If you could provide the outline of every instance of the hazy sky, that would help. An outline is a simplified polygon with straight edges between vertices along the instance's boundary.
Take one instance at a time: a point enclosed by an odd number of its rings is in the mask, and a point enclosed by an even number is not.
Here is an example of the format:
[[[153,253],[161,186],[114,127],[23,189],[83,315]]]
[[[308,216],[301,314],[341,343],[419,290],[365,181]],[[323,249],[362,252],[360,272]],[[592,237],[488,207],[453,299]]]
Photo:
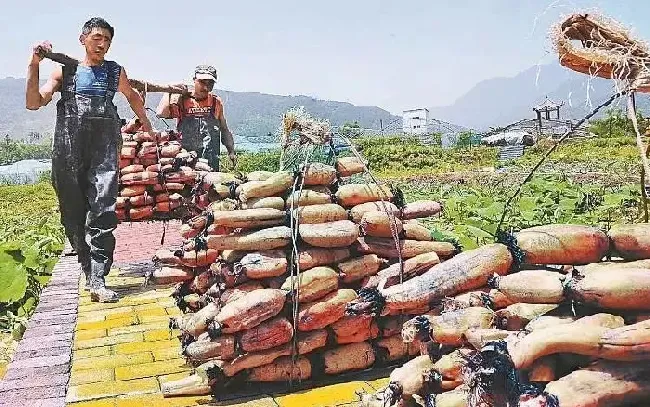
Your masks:
[[[155,81],[179,81],[189,79],[196,63],[209,63],[216,66],[221,76],[217,88],[239,91],[253,91],[285,95],[305,95],[366,105],[378,105],[396,113],[407,108],[450,104],[480,80],[497,76],[511,76],[541,62],[555,62],[547,36],[549,26],[566,13],[596,8],[632,27],[639,36],[650,39],[650,3],[646,0],[577,0],[573,1],[529,0],[354,0],[298,1],[284,0],[178,1],[157,0],[135,1],[113,0],[102,2],[70,0],[39,0],[17,1],[4,0],[0,17],[0,76],[24,77],[31,44],[50,39],[56,50],[81,57],[82,49],[77,40],[82,23],[94,15],[105,17],[116,29],[116,36],[108,57],[123,64],[130,76]],[[42,73],[48,75],[54,63],[42,64]]]

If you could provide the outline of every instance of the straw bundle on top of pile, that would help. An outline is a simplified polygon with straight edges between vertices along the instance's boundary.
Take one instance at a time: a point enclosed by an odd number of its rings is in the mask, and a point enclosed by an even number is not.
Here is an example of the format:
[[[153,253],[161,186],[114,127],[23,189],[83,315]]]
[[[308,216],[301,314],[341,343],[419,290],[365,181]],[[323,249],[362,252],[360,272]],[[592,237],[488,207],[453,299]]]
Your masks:
[[[619,23],[607,17],[596,14],[573,14],[552,27],[551,36],[561,65],[578,72],[607,79],[629,80],[638,91],[650,93],[650,48],[646,42],[633,38],[630,32]]]
[[[294,131],[298,136],[298,142],[301,144],[308,144],[323,145],[330,141],[332,135],[332,131],[328,120],[321,120],[314,118],[305,111],[303,107],[291,109],[285,113],[280,130],[280,136],[282,145],[284,148],[295,141],[290,139]]]

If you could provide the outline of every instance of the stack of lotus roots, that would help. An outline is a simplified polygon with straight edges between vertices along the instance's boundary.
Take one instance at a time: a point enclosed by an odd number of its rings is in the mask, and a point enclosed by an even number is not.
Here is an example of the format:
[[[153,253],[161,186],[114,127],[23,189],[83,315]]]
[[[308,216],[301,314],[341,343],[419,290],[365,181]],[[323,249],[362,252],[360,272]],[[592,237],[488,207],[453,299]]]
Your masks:
[[[650,224],[614,225],[606,234],[597,228],[578,225],[546,225],[525,229],[513,234],[500,234],[499,242],[463,252],[400,284],[370,293],[360,294],[347,305],[348,315],[365,315],[369,309],[379,310],[380,315],[431,307],[429,311],[407,321],[402,325],[402,341],[420,349],[420,355],[391,372],[389,384],[382,392],[362,395],[361,406],[426,406],[449,407],[473,406],[582,407],[647,406],[650,401]]]
[[[400,286],[400,282],[424,273],[435,265],[454,256],[458,250],[452,243],[433,241],[431,232],[416,220],[440,214],[441,205],[430,200],[402,204],[397,190],[372,183],[353,183],[354,175],[364,172],[365,164],[355,157],[341,157],[332,165],[311,163],[294,172],[250,172],[244,181],[228,173],[211,173],[211,192],[222,198],[210,203],[206,211],[186,221],[180,231],[186,242],[177,250],[160,249],[153,260],[158,264],[151,277],[157,284],[176,284],[173,295],[184,314],[171,319],[170,326],[179,330],[183,354],[196,371],[189,378],[163,384],[164,396],[219,394],[225,386],[243,382],[298,382],[407,360],[419,352],[418,347],[402,342],[401,323],[430,309],[427,303],[412,309],[408,317],[400,311],[374,315],[370,312],[346,316],[346,307],[368,291],[386,290]]]
[[[148,133],[138,131],[139,125],[135,120],[122,127],[122,145],[119,166],[120,170],[119,193],[116,210],[119,221],[141,221],[145,220],[182,218],[186,212],[181,212],[189,206],[195,211],[208,206],[208,194],[202,189],[204,177],[212,170],[208,164],[198,159],[196,152],[183,150],[180,141],[180,134],[172,130]]]

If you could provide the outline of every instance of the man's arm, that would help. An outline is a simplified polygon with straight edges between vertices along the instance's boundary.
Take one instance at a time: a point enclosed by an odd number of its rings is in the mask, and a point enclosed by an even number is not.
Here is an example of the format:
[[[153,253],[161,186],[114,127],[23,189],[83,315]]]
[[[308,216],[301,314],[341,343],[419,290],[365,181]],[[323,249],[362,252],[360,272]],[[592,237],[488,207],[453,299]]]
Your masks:
[[[179,84],[177,85],[165,85],[169,88],[178,91],[172,97],[172,93],[164,93],[162,97],[156,110],[156,113],[158,117],[166,119],[179,118],[179,102],[181,98],[181,95],[189,95],[189,91],[187,86],[183,84]]]
[[[50,43],[42,43],[34,47],[28,66],[28,70],[26,90],[26,108],[30,110],[37,110],[42,107],[47,105],[52,99],[53,94],[60,89],[62,78],[62,67],[57,67],[51,75],[46,83],[39,90],[39,66],[42,59],[41,55],[42,51],[52,50]]]
[[[151,123],[147,117],[143,101],[138,92],[133,89],[130,84],[125,69],[122,67],[120,74],[118,86],[118,91],[124,95],[128,101],[132,109],[139,119],[142,124],[142,130],[146,132],[153,132]]]
[[[171,100],[171,93],[164,93],[162,97],[156,110],[156,113],[159,118],[169,119],[173,118],[171,114],[170,104]]]
[[[236,165],[236,156],[234,142],[234,138],[231,132],[228,127],[225,116],[224,111],[223,102],[220,101],[221,107],[218,111],[217,116],[218,121],[221,132],[221,141],[227,149],[229,157],[233,164]]]
[[[162,97],[156,111],[157,116],[161,118],[168,119],[178,118],[180,113],[180,104],[181,94],[175,94],[165,93]]]

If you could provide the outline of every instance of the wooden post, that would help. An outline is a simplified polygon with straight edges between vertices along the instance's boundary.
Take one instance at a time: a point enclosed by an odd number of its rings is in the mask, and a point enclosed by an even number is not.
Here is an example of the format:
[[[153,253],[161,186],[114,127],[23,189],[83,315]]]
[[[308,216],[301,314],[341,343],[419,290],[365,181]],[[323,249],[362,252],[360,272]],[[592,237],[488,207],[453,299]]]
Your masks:
[[[538,127],[538,131],[540,137],[542,133],[542,122],[541,113],[539,110],[535,110],[535,111],[537,115]]]

